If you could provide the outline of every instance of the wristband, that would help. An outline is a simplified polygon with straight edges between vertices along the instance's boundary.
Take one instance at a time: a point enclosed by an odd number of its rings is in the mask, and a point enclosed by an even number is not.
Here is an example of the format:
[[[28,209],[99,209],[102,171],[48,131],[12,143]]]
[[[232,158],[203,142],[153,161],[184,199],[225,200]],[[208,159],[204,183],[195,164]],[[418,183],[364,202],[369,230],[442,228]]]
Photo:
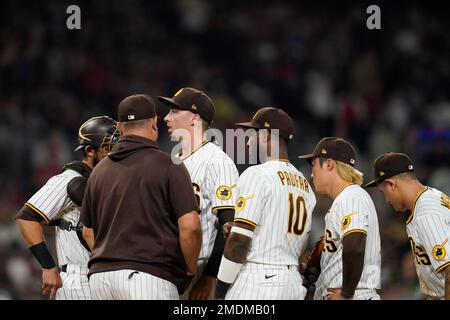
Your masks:
[[[54,261],[50,253],[47,248],[47,247],[44,241],[40,243],[29,247],[29,249],[38,262],[40,263],[43,269],[51,269],[55,267],[56,266]]]

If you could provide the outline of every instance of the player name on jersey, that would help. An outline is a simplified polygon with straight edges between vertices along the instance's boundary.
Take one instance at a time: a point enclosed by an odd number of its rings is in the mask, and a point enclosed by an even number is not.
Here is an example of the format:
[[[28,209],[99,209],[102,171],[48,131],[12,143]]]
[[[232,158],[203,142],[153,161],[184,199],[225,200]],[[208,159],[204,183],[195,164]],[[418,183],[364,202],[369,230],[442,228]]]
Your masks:
[[[285,185],[290,186],[296,187],[304,191],[309,193],[309,185],[306,179],[293,172],[289,171],[277,171],[277,173],[283,186]]]

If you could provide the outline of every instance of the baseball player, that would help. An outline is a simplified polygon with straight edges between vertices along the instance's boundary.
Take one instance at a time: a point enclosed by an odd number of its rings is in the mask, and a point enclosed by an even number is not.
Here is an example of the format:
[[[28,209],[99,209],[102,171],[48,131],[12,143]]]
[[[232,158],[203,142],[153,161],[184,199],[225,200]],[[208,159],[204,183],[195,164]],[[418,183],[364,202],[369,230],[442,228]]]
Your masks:
[[[42,267],[43,283],[42,290],[45,295],[49,295],[50,299],[69,299],[74,300],[91,298],[87,275],[87,265],[89,257],[89,249],[81,234],[82,228],[79,222],[80,212],[86,181],[93,167],[108,153],[112,146],[118,139],[118,132],[114,120],[106,116],[92,117],[80,126],[78,133],[79,145],[74,151],[82,150],[84,155],[83,160],[70,162],[64,166],[63,172],[49,179],[46,184],[27,201],[15,218],[23,237],[31,252]],[[56,243],[59,272],[53,259],[47,248],[42,231],[42,222],[51,226],[59,226],[56,231]]]
[[[157,143],[158,133],[156,106],[153,97],[143,94],[134,94],[123,99],[119,104],[117,110],[117,126],[121,133],[120,139],[109,154],[95,167],[88,180],[80,215],[83,226],[83,236],[92,251],[88,264],[89,270],[88,276],[93,299],[109,300],[113,299],[126,300],[169,300],[179,299],[179,294],[184,292],[196,272],[202,237],[198,206],[188,172],[183,164],[175,164],[168,153],[162,151]]]
[[[326,137],[318,143],[312,154],[298,157],[307,160],[312,166],[312,176],[315,192],[322,194],[326,194],[334,200],[330,209],[325,216],[324,250],[321,256],[320,263],[321,272],[317,280],[314,299],[322,299],[341,300],[345,299],[366,300],[381,299],[376,291],[380,286],[380,270],[381,266],[380,241],[378,222],[376,211],[372,200],[366,191],[360,187],[363,180],[362,173],[355,169],[356,155],[353,146],[342,138]]]
[[[409,210],[406,222],[406,229],[414,257],[414,261],[422,293],[428,299],[443,299],[450,300],[450,242],[450,201],[447,195],[436,189],[422,185],[417,179],[414,172],[414,167],[410,158],[406,154],[389,152],[378,157],[374,163],[374,180],[364,187],[378,186],[380,191],[384,194],[387,202],[391,204],[396,211],[401,212]]]
[[[288,161],[288,144],[294,134],[294,122],[281,108],[265,107],[258,110],[250,122],[236,124],[239,126],[253,130],[248,142],[250,158],[257,153],[261,164],[253,166],[244,171],[240,177],[236,189],[237,199],[235,219],[226,243],[219,271],[215,295],[217,299],[233,300],[238,299],[250,300],[261,299],[304,299],[307,290],[302,285],[302,280],[298,270],[298,260],[307,243],[311,226],[311,215],[316,203],[315,195],[304,176]],[[257,150],[267,150],[266,154]]]
[[[179,157],[189,172],[197,199],[201,211],[200,215],[203,235],[202,240],[202,246],[199,257],[197,273],[187,290],[181,298],[186,299],[207,299],[212,298],[221,256],[223,252],[224,242],[222,227],[225,223],[233,221],[234,213],[234,206],[236,198],[234,189],[239,175],[235,165],[231,158],[216,145],[204,139],[205,132],[214,118],[215,110],[213,102],[204,92],[191,88],[182,88],[172,98],[158,97],[161,102],[170,107],[170,111],[164,119],[168,127],[169,134],[175,139],[181,142],[182,149]]]

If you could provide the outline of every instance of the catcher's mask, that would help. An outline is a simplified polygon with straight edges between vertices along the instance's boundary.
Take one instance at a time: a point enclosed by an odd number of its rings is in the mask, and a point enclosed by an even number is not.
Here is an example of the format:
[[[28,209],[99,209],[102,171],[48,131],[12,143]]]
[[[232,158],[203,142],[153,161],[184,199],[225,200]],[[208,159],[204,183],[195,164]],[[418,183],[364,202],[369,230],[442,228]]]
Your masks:
[[[79,146],[73,151],[77,151],[83,149],[87,146],[91,146],[96,149],[103,148],[107,147],[108,151],[109,152],[119,139],[120,134],[117,128],[115,120],[107,116],[98,116],[89,119],[81,125],[79,129],[78,134]]]

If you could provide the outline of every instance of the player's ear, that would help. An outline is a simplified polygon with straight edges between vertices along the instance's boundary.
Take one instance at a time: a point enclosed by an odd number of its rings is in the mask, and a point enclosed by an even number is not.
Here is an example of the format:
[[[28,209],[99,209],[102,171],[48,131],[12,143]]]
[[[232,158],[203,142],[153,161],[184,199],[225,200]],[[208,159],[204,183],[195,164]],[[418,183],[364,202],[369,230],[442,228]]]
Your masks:
[[[391,190],[389,191],[395,191],[397,188],[398,187],[397,182],[395,179],[389,179],[389,178],[384,181],[385,186]]]
[[[158,118],[156,115],[151,121],[151,126],[153,130],[158,131],[157,122]]]
[[[86,146],[85,148],[85,152],[86,156],[90,157],[94,157],[95,152],[95,148],[91,146]]]
[[[333,159],[329,158],[327,159],[326,159],[325,163],[327,170],[331,171],[336,167],[336,163]]]
[[[191,121],[191,126],[197,126],[201,125],[201,119],[199,114],[193,114]]]
[[[116,122],[116,125],[118,130],[121,136],[122,134],[123,136],[123,126],[121,122]]]

